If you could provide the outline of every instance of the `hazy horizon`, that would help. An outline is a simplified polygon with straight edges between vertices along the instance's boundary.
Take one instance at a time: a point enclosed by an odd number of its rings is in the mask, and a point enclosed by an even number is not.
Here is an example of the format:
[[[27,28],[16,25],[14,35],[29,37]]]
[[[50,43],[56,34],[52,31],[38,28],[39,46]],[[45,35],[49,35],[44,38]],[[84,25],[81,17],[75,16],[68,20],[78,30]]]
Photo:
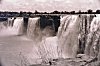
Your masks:
[[[2,0],[0,6],[0,11],[30,11],[34,12],[36,10],[41,11],[45,11],[49,12],[57,10],[60,11],[72,11],[72,10],[76,11],[80,10],[85,11],[89,9],[95,10],[100,9],[99,5],[100,1],[98,0],[93,1],[95,0]]]

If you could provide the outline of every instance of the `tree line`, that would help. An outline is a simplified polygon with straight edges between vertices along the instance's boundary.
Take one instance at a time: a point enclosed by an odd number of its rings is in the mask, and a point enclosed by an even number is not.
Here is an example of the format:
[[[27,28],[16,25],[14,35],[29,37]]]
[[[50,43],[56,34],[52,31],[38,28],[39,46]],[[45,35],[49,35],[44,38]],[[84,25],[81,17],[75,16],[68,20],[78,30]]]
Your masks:
[[[36,10],[34,11],[36,12],[25,12],[21,11],[19,12],[15,12],[3,11],[5,12],[1,11],[0,12],[0,17],[14,17],[14,16],[18,17],[25,16],[29,16],[29,17],[35,14],[100,14],[100,10],[96,10],[95,12],[92,10],[90,9],[85,12],[80,10],[76,12],[77,11],[69,11],[71,12],[65,11],[59,11],[55,10],[55,11],[48,13],[50,12],[40,12]]]

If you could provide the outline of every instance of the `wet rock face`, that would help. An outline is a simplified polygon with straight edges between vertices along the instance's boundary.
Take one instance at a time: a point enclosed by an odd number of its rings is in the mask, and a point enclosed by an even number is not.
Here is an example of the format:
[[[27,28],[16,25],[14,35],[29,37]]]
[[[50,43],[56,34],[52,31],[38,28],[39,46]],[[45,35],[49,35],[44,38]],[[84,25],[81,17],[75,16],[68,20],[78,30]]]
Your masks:
[[[24,24],[22,25],[24,25],[24,29],[23,32],[26,33],[27,31],[28,22],[29,18],[28,17],[24,17],[23,20]]]
[[[60,27],[60,16],[52,16],[48,15],[50,16],[44,16],[46,15],[42,16],[44,15],[40,16],[40,28],[43,29],[48,26],[51,26],[54,31],[57,32],[58,30],[59,25]]]

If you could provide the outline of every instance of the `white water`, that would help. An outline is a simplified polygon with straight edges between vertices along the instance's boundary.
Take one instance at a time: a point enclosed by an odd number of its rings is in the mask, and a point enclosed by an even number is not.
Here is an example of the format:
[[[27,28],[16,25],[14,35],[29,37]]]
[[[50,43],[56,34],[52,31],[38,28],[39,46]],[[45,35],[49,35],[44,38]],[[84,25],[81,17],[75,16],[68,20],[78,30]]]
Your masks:
[[[30,63],[35,63],[33,64],[44,62],[42,61],[46,62],[49,62],[51,59],[58,58],[57,49],[57,37],[53,37],[52,35],[54,34],[54,31],[49,28],[51,27],[47,26],[45,29],[41,30],[40,28],[39,21],[39,17],[35,18],[29,18],[28,27],[27,32],[27,36],[32,39],[32,40],[36,42],[35,47],[34,46],[32,51],[28,56],[28,61],[29,59]],[[36,62],[33,62],[34,61]]]
[[[12,28],[16,35],[22,35],[23,33],[23,25],[24,21],[23,23],[23,18],[16,18],[15,20]]]
[[[12,25],[14,21],[14,19],[12,18],[8,18],[8,21],[1,22],[0,25],[0,36],[9,35],[10,32],[12,34],[13,33],[12,29]]]
[[[4,22],[0,23],[0,56],[2,57],[2,61],[5,66],[17,66],[14,64],[17,64],[21,66],[22,61],[20,60],[24,59],[23,63],[29,62],[29,63],[33,64],[37,64],[43,62],[49,62],[51,60],[59,58],[75,58],[77,54],[79,43],[79,36],[81,39],[80,34],[80,28],[82,28],[81,32],[82,31],[85,32],[85,23],[83,24],[85,21],[84,17],[79,18],[79,16],[77,15],[66,15],[61,18],[60,26],[58,30],[58,32],[56,36],[52,35],[54,34],[54,32],[51,28],[50,30],[50,26],[47,26],[45,29],[41,30],[39,23],[39,17],[33,18],[29,18],[27,30],[27,34],[26,35],[22,35],[24,34],[23,32],[24,28],[23,27],[24,25],[23,18],[15,18],[12,28],[11,25],[13,23],[5,22],[7,24],[4,24]],[[94,40],[94,44],[92,44],[96,46],[94,46],[94,50],[97,45],[96,41],[97,42],[99,38],[98,36],[100,36],[100,32],[97,30],[100,29],[100,17],[98,16],[92,20],[92,22],[88,22],[88,27],[87,25],[86,29],[91,29],[87,32],[89,32],[86,45],[87,45],[86,48],[90,48],[90,42],[92,42],[91,38],[93,37],[93,33],[96,32],[95,35],[96,35],[96,39]],[[25,55],[25,59],[19,57],[21,51],[22,55],[21,56]],[[85,50],[90,52],[90,50],[88,49]],[[89,21],[89,18],[87,17],[88,20]],[[87,53],[86,51],[85,53]],[[27,58],[27,62],[26,60]],[[5,64],[6,63],[8,64]]]
[[[12,19],[10,18],[9,17],[7,22],[2,22],[0,23],[1,27],[0,25],[1,29],[0,30],[1,31],[0,35],[2,36],[11,34],[18,35],[24,34],[23,33],[23,19],[21,18],[16,18],[15,20],[13,18]],[[13,21],[13,20],[15,21],[14,22],[14,24]],[[12,22],[13,24],[12,26]]]
[[[68,15],[70,16],[66,16],[61,19],[61,24],[58,30],[58,34],[57,36],[53,36],[54,32],[54,31],[49,28],[51,27],[46,27],[45,29],[41,31],[39,25],[39,18],[29,18],[27,32],[28,40],[24,39],[22,39],[24,38],[20,36],[19,39],[17,38],[19,37],[15,35],[22,35],[23,33],[23,19],[21,18],[16,18],[14,22],[13,27],[7,28],[6,32],[10,32],[10,36],[14,36],[13,37],[12,41],[8,41],[8,45],[9,43],[10,42],[15,41],[15,44],[19,43],[14,40],[19,40],[20,40],[21,44],[26,44],[29,41],[30,41],[30,45],[33,45],[30,51],[28,50],[30,49],[25,48],[29,51],[30,52],[29,53],[25,55],[29,62],[30,63],[35,63],[33,64],[44,62],[49,62],[51,60],[59,58],[59,56],[63,58],[72,58],[76,56],[77,49],[78,43],[78,29],[79,27],[78,16],[74,15],[76,16],[73,15],[73,16]],[[31,42],[31,38],[34,41],[32,42]],[[35,44],[35,41],[39,41],[37,42]],[[8,37],[5,38],[8,39]],[[17,50],[20,51],[20,50],[21,49]],[[7,29],[9,28],[10,30]],[[30,39],[28,39],[29,37]],[[59,52],[58,50],[59,48]],[[77,30],[74,30],[75,29]]]
[[[6,20],[5,22],[1,22],[0,25],[0,31],[2,31],[2,30],[7,28],[8,27],[4,25],[6,25]]]
[[[54,59],[57,59],[58,57],[58,50],[57,52],[58,48],[58,39],[55,35],[55,37],[48,37],[43,40],[42,41],[39,46],[40,57],[41,57],[43,61],[48,62]]]
[[[16,64],[19,66],[21,66],[25,64],[28,64],[28,62],[25,56],[25,59],[24,56],[28,55],[31,51],[34,45],[33,46],[34,42],[24,36],[17,36],[20,35],[23,33],[23,19],[21,18],[16,18],[13,24],[13,26],[10,25],[13,23],[9,23],[12,21],[8,22],[1,22],[0,25],[1,29],[0,27],[0,58],[1,62],[3,65],[4,66],[16,66]]]
[[[97,16],[96,18],[95,16],[92,22],[91,21],[90,32],[94,32],[98,30],[100,23],[100,16]]]
[[[74,58],[76,55],[76,53],[78,49],[77,50],[78,46],[78,41],[79,29],[79,25],[78,16],[76,15],[70,15],[72,16],[69,15],[64,17],[61,19],[61,24],[59,28],[58,32],[59,46],[60,50],[59,54],[60,52],[60,57],[67,58]]]
[[[40,35],[41,33],[39,25],[39,17],[35,17],[37,18],[29,18],[27,31],[27,36],[32,39],[35,40],[40,40],[38,38],[42,36]]]
[[[8,18],[8,23],[7,21],[8,24],[7,25],[8,27],[12,27],[14,22],[14,18]]]
[[[90,56],[96,57],[99,56],[99,51],[100,53],[99,49],[100,39],[100,15],[97,15],[97,17],[94,17],[93,21],[91,22],[90,29],[90,33],[88,35],[86,46],[86,48],[85,53]]]

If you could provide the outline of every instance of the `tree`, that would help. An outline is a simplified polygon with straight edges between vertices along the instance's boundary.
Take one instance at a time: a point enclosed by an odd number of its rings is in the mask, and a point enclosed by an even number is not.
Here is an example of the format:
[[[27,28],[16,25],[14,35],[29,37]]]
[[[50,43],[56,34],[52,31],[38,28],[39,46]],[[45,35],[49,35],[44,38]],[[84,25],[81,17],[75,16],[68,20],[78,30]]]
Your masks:
[[[53,12],[53,14],[60,14],[60,12],[56,10],[56,11]]]
[[[91,9],[89,9],[88,12],[88,14],[92,14],[93,13]]]
[[[100,10],[96,10],[96,13],[99,14],[100,14]]]
[[[35,14],[39,14],[39,13],[36,9],[34,13]]]

